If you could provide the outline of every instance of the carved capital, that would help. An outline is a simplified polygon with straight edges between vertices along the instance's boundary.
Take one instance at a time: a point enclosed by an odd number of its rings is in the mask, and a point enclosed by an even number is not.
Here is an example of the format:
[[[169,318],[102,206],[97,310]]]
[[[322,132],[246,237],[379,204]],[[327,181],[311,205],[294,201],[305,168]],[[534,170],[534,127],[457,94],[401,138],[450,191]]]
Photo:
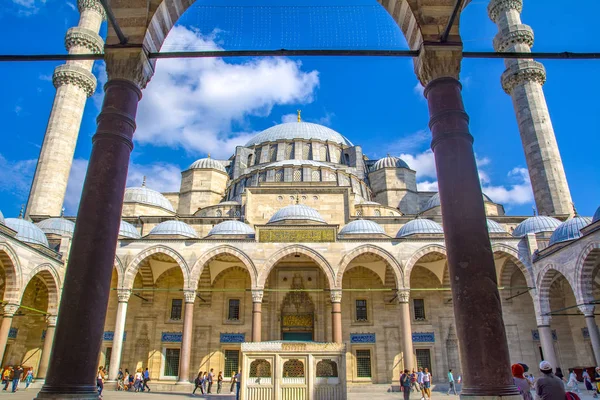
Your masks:
[[[96,86],[96,78],[91,72],[84,68],[73,64],[65,64],[57,67],[54,72],[53,77],[53,83],[56,89],[63,85],[75,85],[82,89],[89,98],[95,92]]]
[[[115,49],[107,48],[105,54],[106,69],[109,80],[118,79],[129,81],[133,83],[140,89],[144,89],[154,73],[154,62],[148,59],[146,51],[140,48],[127,48]]]
[[[414,58],[414,64],[415,72],[422,85],[425,86],[433,80],[444,77],[451,77],[458,80],[461,66],[462,54],[462,44],[450,45],[442,45],[428,44],[424,43],[421,47],[418,58]]]
[[[401,303],[408,303],[409,301],[410,295],[410,291],[408,290],[400,290],[402,291],[398,291],[398,302]]]
[[[47,326],[50,327],[55,327],[57,323],[57,316],[55,315],[48,315],[46,316]]]
[[[77,27],[73,27],[68,30],[65,39],[65,46],[68,51],[75,46],[80,46],[84,47],[94,54],[99,54],[103,52],[104,41],[102,39],[97,33],[91,30],[85,28]]]
[[[489,17],[495,24],[501,13],[507,12],[511,10],[515,10],[519,13],[521,13],[523,4],[523,0],[491,0],[487,7]]]
[[[587,317],[589,316],[593,317],[594,316],[595,306],[590,304],[587,304],[583,305],[579,305],[578,307],[581,312]]]
[[[252,290],[252,299],[253,303],[262,303],[264,292],[263,290]]]
[[[493,41],[494,49],[499,52],[504,52],[508,48],[520,44],[524,44],[529,47],[533,46],[534,40],[534,34],[532,29],[528,25],[522,24],[514,25],[501,31],[495,36]]]
[[[502,86],[504,90],[507,94],[511,95],[514,89],[518,86],[528,82],[536,82],[542,85],[545,83],[546,77],[545,67],[539,62],[531,60],[519,60],[519,62],[512,65],[504,71],[501,78]]]
[[[185,302],[188,303],[194,303],[196,298],[196,291],[194,290],[184,290],[184,294]]]
[[[91,10],[95,11],[101,15],[103,20],[106,20],[106,13],[103,6],[102,5],[98,0],[78,0],[78,8],[80,12],[81,13],[82,13],[87,10]]]
[[[131,294],[131,290],[127,289],[119,289],[117,290],[118,300],[120,302],[128,302],[129,299]]]
[[[16,304],[6,304],[3,306],[4,316],[5,317],[13,317],[16,313],[18,310],[20,306]]]
[[[342,291],[340,290],[331,290],[330,294],[332,303],[340,303],[342,298]]]

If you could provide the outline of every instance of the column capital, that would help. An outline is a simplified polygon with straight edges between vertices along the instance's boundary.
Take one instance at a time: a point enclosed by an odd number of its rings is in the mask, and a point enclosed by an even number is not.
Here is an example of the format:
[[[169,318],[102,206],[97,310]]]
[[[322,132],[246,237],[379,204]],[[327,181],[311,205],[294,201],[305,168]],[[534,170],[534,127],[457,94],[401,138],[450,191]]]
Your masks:
[[[397,292],[398,298],[398,302],[401,303],[408,303],[409,301],[410,295],[410,291],[408,290],[401,290]]]
[[[252,289],[251,293],[252,295],[252,299],[253,303],[262,303],[264,293],[263,289]]]
[[[461,66],[462,56],[462,43],[447,45],[440,45],[424,43],[420,48],[419,57],[414,59],[414,69],[417,76],[423,86],[427,86],[433,80],[444,77],[451,77],[458,80]]]
[[[47,326],[50,327],[55,327],[57,323],[57,315],[48,315],[46,316]]]
[[[583,313],[585,317],[594,317],[595,306],[591,304],[583,304],[585,305],[580,305],[578,306],[579,310]]]
[[[533,60],[521,60],[517,63],[513,64],[503,72],[501,79],[502,87],[507,94],[511,95],[515,87],[522,85],[528,82],[536,82],[543,86],[546,80],[546,72],[543,64]]]
[[[4,317],[8,317],[12,318],[16,313],[18,310],[20,306],[21,305],[15,304],[6,304],[3,306],[4,316]]]
[[[78,8],[80,12],[81,13],[82,13],[86,10],[91,10],[95,11],[101,15],[103,20],[106,20],[106,13],[104,8],[101,3],[97,0],[78,0]]]
[[[129,289],[117,289],[118,301],[120,303],[127,303],[131,295],[132,291]]]
[[[96,88],[96,78],[91,72],[84,68],[74,64],[64,64],[55,68],[53,76],[53,83],[56,89],[63,85],[74,85],[82,89],[88,97],[92,96]]]
[[[147,84],[150,80],[154,73],[154,62],[148,59],[146,50],[142,48],[107,48],[105,51],[105,59],[107,75],[109,80],[117,79],[129,81],[136,85],[140,90],[145,88]]]
[[[523,0],[491,0],[487,8],[489,18],[495,23],[501,13],[506,12],[511,10],[515,10],[521,13],[523,4]]]
[[[334,289],[330,291],[331,301],[333,303],[340,303],[342,298],[342,290],[340,289]]]
[[[185,303],[194,303],[196,298],[196,290],[184,290],[184,295]]]

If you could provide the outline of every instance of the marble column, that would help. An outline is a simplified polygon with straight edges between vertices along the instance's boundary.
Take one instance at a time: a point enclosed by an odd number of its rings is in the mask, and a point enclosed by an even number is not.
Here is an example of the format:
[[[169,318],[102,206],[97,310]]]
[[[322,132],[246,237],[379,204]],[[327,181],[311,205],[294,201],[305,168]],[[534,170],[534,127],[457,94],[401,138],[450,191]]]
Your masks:
[[[253,302],[252,311],[252,342],[261,342],[262,320],[262,301],[264,293],[263,290],[252,290],[252,298]]]
[[[595,305],[583,305],[578,307],[583,313],[585,317],[585,321],[587,326],[590,340],[593,349],[595,360],[595,365],[600,365],[600,333],[594,317]]]
[[[331,295],[332,311],[332,342],[337,343],[343,343],[342,334],[342,325],[341,306],[342,290],[331,290],[330,295]]]
[[[190,384],[190,365],[193,330],[193,321],[194,303],[196,296],[196,290],[184,290],[185,303],[184,310],[183,329],[181,351],[179,367],[179,373],[178,384]]]
[[[0,325],[0,362],[2,362],[6,348],[7,343],[10,330],[12,325],[12,321],[15,314],[19,310],[19,305],[15,304],[7,304],[3,306],[4,310],[2,321]]]
[[[97,362],[101,347],[121,217],[130,154],[133,148],[133,135],[136,127],[135,118],[141,91],[151,76],[154,68],[140,48],[116,49],[108,48],[105,53],[108,81],[105,86],[105,94],[101,112],[97,118],[98,129],[92,139],[92,149],[84,184],[63,287],[60,305],[60,317],[57,323],[53,348],[45,383],[38,395],[37,399],[57,399],[74,398],[81,400],[98,398],[95,379],[98,366]]]
[[[128,302],[131,294],[131,290],[125,289],[118,289],[117,293],[118,295],[118,305],[113,340],[112,350],[109,367],[109,380],[116,380],[119,370],[121,362],[124,336]]]
[[[43,346],[41,357],[36,377],[38,379],[44,379],[46,375],[48,369],[48,365],[51,353],[53,340],[54,340],[54,334],[57,320],[57,316],[51,315],[47,317],[47,326]]]
[[[412,333],[411,316],[409,303],[410,291],[400,291],[398,294],[398,298],[400,306],[400,320],[402,339],[402,350],[404,358],[404,369],[412,370],[415,366],[413,345],[412,338]]]
[[[555,351],[554,344],[551,327],[548,320],[548,324],[538,325],[538,331],[541,345],[545,361],[548,361],[552,366],[554,370],[559,366]]]
[[[480,182],[473,147],[473,136],[469,133],[468,116],[464,109],[461,91],[462,87],[458,79],[462,54],[462,45],[438,46],[426,43],[421,47],[419,56],[414,63],[420,80],[425,86],[424,94],[427,99],[430,117],[429,127],[432,133],[431,147],[434,153],[438,181],[443,223],[457,334],[459,340],[464,382],[462,396],[486,398],[519,395],[511,377],[510,360],[493,255],[488,232]]]

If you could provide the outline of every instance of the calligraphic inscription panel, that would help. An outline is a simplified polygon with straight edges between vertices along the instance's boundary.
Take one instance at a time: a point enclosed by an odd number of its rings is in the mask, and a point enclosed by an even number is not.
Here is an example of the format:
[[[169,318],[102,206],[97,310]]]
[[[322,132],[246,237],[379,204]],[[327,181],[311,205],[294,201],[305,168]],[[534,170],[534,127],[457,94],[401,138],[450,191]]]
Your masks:
[[[289,315],[283,315],[283,327],[313,327],[313,314],[291,314]]]
[[[261,229],[259,232],[259,241],[262,242],[298,243],[307,242],[335,242],[335,231],[331,228],[327,228],[325,229],[308,229],[304,230],[290,229]]]

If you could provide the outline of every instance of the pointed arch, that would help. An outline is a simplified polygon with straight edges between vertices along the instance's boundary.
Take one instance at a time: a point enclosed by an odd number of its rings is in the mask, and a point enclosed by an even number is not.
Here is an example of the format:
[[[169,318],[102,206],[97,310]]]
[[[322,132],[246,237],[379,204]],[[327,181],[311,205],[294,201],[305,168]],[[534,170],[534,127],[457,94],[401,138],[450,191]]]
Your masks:
[[[31,281],[36,276],[44,282],[48,290],[48,304],[47,313],[50,315],[57,315],[59,306],[61,284],[60,276],[54,267],[48,263],[40,264],[30,272],[24,284],[19,303],[22,302],[22,298],[25,293],[25,290],[27,286]]]
[[[593,300],[593,273],[597,263],[600,261],[600,242],[592,242],[587,245],[580,253],[576,262],[575,275],[574,279],[576,288],[575,294],[578,302],[589,302]]]
[[[575,291],[572,284],[568,278],[568,275],[559,267],[553,264],[546,264],[540,272],[537,279],[538,297],[541,316],[545,318],[550,311],[550,289],[553,282],[560,276],[564,277],[572,291],[575,295]]]
[[[147,258],[155,254],[165,254],[174,260],[180,268],[184,279],[184,287],[188,287],[189,277],[189,268],[187,263],[183,257],[179,253],[172,249],[163,245],[156,245],[142,251],[130,262],[125,271],[121,287],[129,289],[133,288],[134,281],[137,274],[140,269],[141,263]]]
[[[0,263],[3,266],[5,274],[6,282],[5,281],[4,301],[14,303],[18,303],[20,297],[20,293],[22,289],[22,273],[20,263],[15,251],[8,243],[0,243]]]
[[[508,245],[501,243],[496,243],[492,245],[492,250],[493,254],[501,253],[506,255],[519,269],[525,277],[528,287],[535,288],[535,283],[533,278],[533,274],[531,269],[527,268],[523,262],[519,254],[518,250]],[[501,268],[498,275],[498,281],[501,286],[502,284],[503,274],[507,268],[505,262]],[[530,295],[534,295],[530,289]]]
[[[115,258],[114,267],[117,273],[117,280],[118,284],[120,284],[124,278],[125,268],[121,260],[118,256],[115,256]]]
[[[271,255],[264,265],[264,267],[259,274],[257,282],[257,287],[264,287],[267,278],[274,267],[279,263],[281,259],[293,254],[301,254],[306,256],[313,260],[320,267],[327,279],[330,288],[335,288],[335,274],[329,262],[320,254],[316,251],[304,245],[292,245],[282,249]]]
[[[356,258],[364,254],[373,254],[378,256],[384,260],[390,267],[394,273],[396,282],[396,288],[400,289],[404,287],[404,277],[402,267],[399,261],[394,256],[384,249],[370,244],[364,244],[346,253],[342,258],[338,265],[336,279],[336,287],[341,289],[343,276],[349,264]]]
[[[230,245],[220,245],[203,254],[195,263],[190,274],[190,287],[196,287],[206,265],[215,258],[223,254],[227,254],[238,258],[250,275],[252,287],[256,287],[257,277],[257,270],[251,258],[244,252]]]
[[[437,244],[431,244],[422,247],[415,252],[405,263],[404,270],[404,276],[405,282],[404,287],[410,287],[410,275],[412,270],[416,264],[421,258],[427,254],[432,253],[438,253],[442,255],[447,259],[447,252],[445,246]]]

